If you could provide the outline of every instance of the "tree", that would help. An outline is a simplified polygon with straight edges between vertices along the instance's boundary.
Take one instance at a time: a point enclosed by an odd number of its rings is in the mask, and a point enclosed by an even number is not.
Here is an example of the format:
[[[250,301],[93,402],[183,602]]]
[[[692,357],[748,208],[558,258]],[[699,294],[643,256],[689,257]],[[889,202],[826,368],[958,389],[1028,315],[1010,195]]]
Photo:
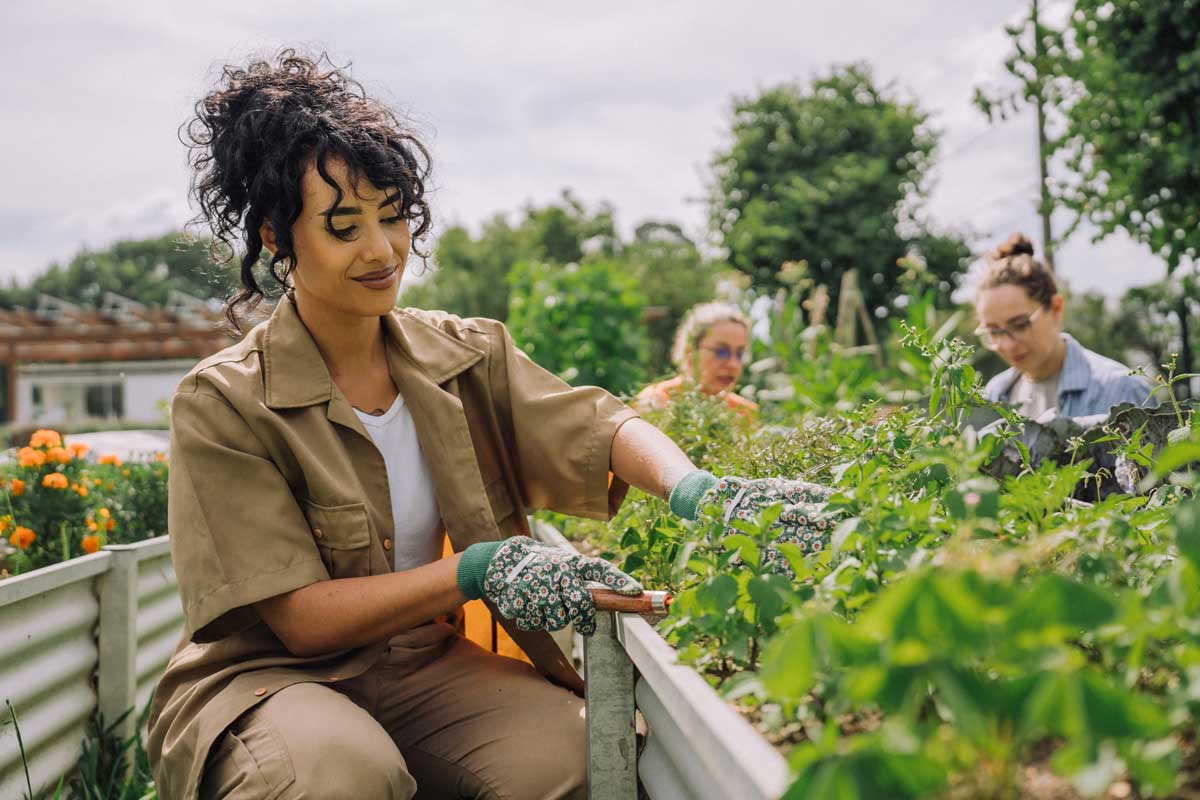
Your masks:
[[[614,227],[612,209],[604,204],[594,211],[588,209],[568,191],[564,191],[560,202],[540,207],[526,206],[517,225],[513,225],[506,214],[498,214],[485,223],[479,238],[473,238],[468,230],[460,226],[451,227],[439,237],[433,256],[435,270],[424,280],[406,289],[401,298],[401,305],[442,309],[465,317],[477,315],[504,321],[508,307],[508,274],[515,264],[526,260],[562,264],[581,261],[586,251],[612,255],[620,245]]]
[[[1099,228],[1098,239],[1121,230],[1150,247],[1166,261],[1169,276],[1200,253],[1200,83],[1200,0],[1077,0],[1056,66],[1070,87],[1063,104],[1067,129],[1055,147],[1072,174],[1058,185],[1055,199],[1076,213],[1076,223],[1086,220]],[[1181,330],[1180,370],[1193,372],[1187,292],[1181,294],[1175,311]]]
[[[88,305],[100,302],[105,292],[113,292],[146,304],[165,304],[172,289],[205,299],[227,297],[240,283],[235,269],[217,266],[209,257],[209,241],[186,238],[177,232],[151,239],[118,242],[106,250],[81,252],[64,265],[55,264],[24,286],[13,281],[7,289],[0,289],[0,305],[9,308],[35,306],[39,294],[48,294],[74,303]]]
[[[636,227],[633,240],[621,248],[618,259],[635,279],[648,306],[655,311],[645,322],[648,334],[647,375],[658,376],[672,370],[670,353],[676,330],[687,312],[693,305],[713,300],[719,275],[728,265],[705,258],[691,239],[686,236],[677,224],[659,221],[647,221]]]
[[[866,302],[882,317],[891,313],[891,303],[903,292],[897,284],[898,261],[906,256],[919,258],[938,280],[941,297],[948,300],[955,276],[963,270],[970,253],[961,239],[932,232],[920,216],[922,180],[931,163],[937,140],[918,107],[897,98],[892,90],[877,87],[867,65],[852,65],[818,78],[808,87],[790,83],[766,90],[756,97],[734,100],[731,147],[715,156],[711,203],[712,221],[734,267],[749,274],[762,289],[780,286],[776,274],[785,262],[807,261],[814,278],[831,289],[835,306],[842,273],[858,268]]]
[[[510,290],[509,326],[515,343],[540,365],[576,385],[599,385],[615,393],[626,393],[635,389],[642,377],[641,366],[645,361],[646,331],[643,321],[645,299],[625,264],[600,257],[595,257],[563,266],[546,262],[520,262],[509,274]]]
[[[1016,50],[1005,62],[1006,70],[1020,82],[1017,89],[1007,93],[989,95],[981,89],[976,89],[975,102],[990,120],[1003,119],[1019,111],[1023,102],[1031,103],[1035,111],[1037,134],[1040,201],[1039,208],[1042,224],[1043,262],[1054,272],[1054,243],[1052,225],[1053,202],[1048,169],[1048,159],[1052,149],[1047,131],[1049,110],[1056,105],[1058,85],[1054,78],[1053,60],[1061,53],[1061,33],[1041,24],[1038,0],[1031,0],[1029,16],[1019,24],[1005,28]]]

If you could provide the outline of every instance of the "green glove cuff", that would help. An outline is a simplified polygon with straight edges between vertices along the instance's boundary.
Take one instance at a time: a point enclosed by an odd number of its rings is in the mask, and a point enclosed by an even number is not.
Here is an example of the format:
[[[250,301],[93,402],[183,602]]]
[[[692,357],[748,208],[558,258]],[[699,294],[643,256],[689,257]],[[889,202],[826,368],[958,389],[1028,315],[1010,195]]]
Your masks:
[[[719,479],[707,471],[696,470],[684,476],[675,486],[672,490],[669,499],[670,508],[676,515],[689,520],[694,520],[697,516],[699,502],[708,490],[718,484]]]
[[[482,542],[471,545],[463,551],[456,572],[456,580],[459,588],[465,596],[472,600],[478,599],[483,596],[484,579],[490,562],[504,542]]]

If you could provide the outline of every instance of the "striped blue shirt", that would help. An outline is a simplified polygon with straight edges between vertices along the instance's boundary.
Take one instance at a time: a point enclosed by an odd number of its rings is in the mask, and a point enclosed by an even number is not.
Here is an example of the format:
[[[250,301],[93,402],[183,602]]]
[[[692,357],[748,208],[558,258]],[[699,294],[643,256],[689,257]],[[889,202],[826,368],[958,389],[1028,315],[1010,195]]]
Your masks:
[[[1144,407],[1157,407],[1160,402],[1157,397],[1150,397],[1151,388],[1145,378],[1128,374],[1130,370],[1127,366],[1085,348],[1067,333],[1061,335],[1067,344],[1067,351],[1059,379],[1058,414],[1067,417],[1106,416],[1113,407],[1125,402]],[[1017,368],[1009,368],[988,381],[985,390],[986,397],[993,402],[1008,402],[1013,388],[1020,376]]]

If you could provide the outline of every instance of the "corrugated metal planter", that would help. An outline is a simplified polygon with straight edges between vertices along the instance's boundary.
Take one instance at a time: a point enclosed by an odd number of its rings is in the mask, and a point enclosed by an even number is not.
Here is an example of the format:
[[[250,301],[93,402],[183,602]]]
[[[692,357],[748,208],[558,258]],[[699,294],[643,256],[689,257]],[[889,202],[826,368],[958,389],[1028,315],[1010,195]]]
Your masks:
[[[133,545],[113,545],[98,553],[0,581],[0,704],[8,699],[16,709],[35,793],[52,788],[76,766],[89,716],[98,709],[110,720],[132,707],[144,707],[182,632],[183,617],[166,536]],[[26,793],[25,778],[15,732],[10,724],[0,727],[0,798],[21,797]],[[136,721],[131,714],[122,733],[131,734]]]
[[[677,663],[677,653],[646,620],[632,614],[600,614],[595,636],[583,641],[584,669],[587,682],[589,783],[591,800],[636,800],[638,778],[652,800],[777,800],[790,784],[786,760],[693,669]],[[573,550],[573,546],[550,525],[535,523],[536,536],[543,541]],[[638,756],[635,729],[635,707],[644,718],[649,731],[642,751]]]

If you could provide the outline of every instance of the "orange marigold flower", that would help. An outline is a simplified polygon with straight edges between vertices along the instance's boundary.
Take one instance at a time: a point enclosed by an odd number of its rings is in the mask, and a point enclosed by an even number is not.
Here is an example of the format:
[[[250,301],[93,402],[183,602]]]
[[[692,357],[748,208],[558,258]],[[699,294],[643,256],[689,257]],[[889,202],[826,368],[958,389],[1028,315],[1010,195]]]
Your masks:
[[[47,451],[46,456],[48,460],[64,464],[69,463],[73,457],[70,451],[65,448],[59,447],[53,447]]]
[[[45,452],[40,450],[36,450],[30,447],[23,447],[18,452],[18,462],[21,467],[41,467],[45,462],[47,457]]]
[[[89,530],[94,531],[98,530],[98,526],[94,519],[88,518],[85,522],[86,526]]]
[[[128,469],[123,469],[122,473],[124,477],[130,477],[132,472]]]
[[[42,484],[44,487],[56,489],[67,489],[69,482],[67,477],[61,473],[54,472],[48,474],[43,477]]]
[[[22,526],[18,526],[10,538],[11,545],[23,550],[28,548],[36,539],[36,535],[34,531],[28,528]]]
[[[33,433],[30,440],[30,446],[36,448],[42,447],[46,448],[61,447],[62,443],[62,437],[57,431],[46,429],[40,429]]]
[[[155,453],[155,460],[161,463],[164,463],[168,461],[168,457],[166,453],[161,451]]]
[[[119,466],[123,463],[120,458],[115,454],[109,453],[100,455],[98,459],[98,464],[110,464],[114,466]]]
[[[84,485],[76,485],[71,488],[78,493],[80,497],[86,498],[88,496],[89,492],[88,488]]]
[[[110,517],[110,511],[106,508],[101,507],[97,512],[97,515],[102,518],[107,519]]]
[[[115,522],[116,522],[114,518],[109,518],[104,528],[108,531],[112,531],[115,526]]]
[[[81,541],[82,548],[86,553],[91,554],[97,552],[100,547],[100,539],[98,535],[84,535]]]
[[[11,483],[10,490],[12,496],[19,496],[24,493],[26,486],[25,482],[20,479],[13,479]]]
[[[78,458],[82,458],[91,450],[91,446],[84,442],[80,442],[72,442],[66,445],[69,450]]]

